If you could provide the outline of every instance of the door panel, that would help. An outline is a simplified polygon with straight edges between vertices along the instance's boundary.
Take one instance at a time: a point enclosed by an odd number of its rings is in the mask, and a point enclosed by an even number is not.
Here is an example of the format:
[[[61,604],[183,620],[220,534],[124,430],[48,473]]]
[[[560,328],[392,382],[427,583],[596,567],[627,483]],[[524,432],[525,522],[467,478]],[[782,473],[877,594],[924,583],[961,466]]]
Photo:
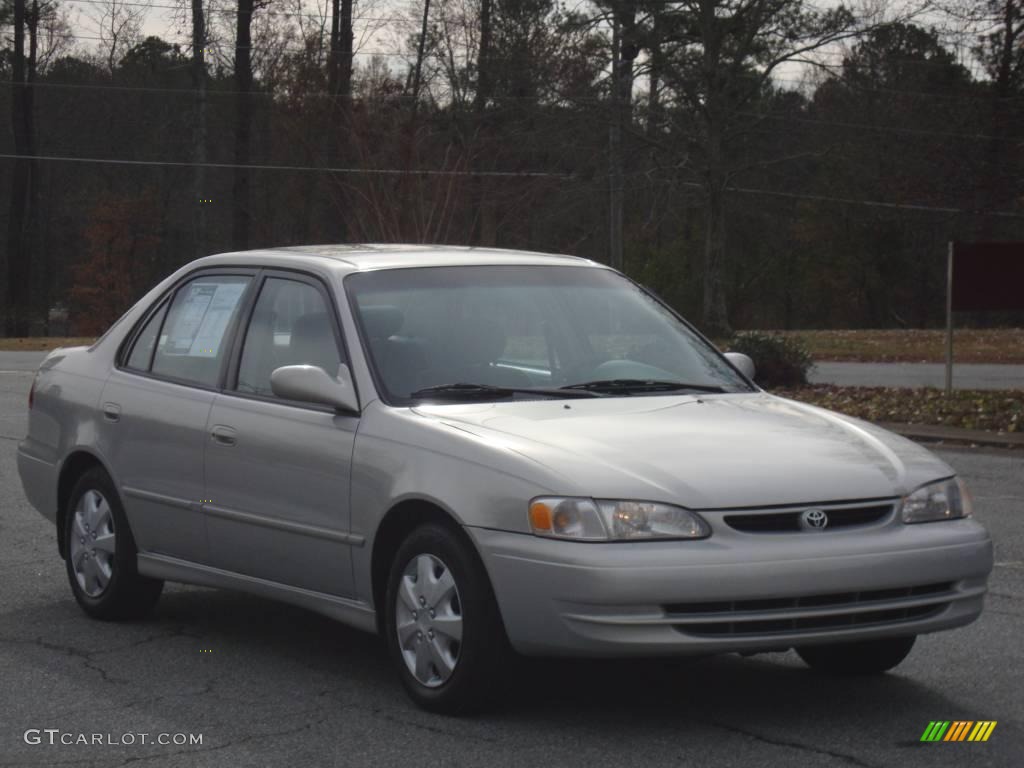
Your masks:
[[[352,583],[349,531],[349,473],[358,418],[259,400],[220,395],[213,404],[206,456],[207,496],[210,501],[205,505],[213,565],[223,569],[330,594],[350,596]],[[233,430],[230,443],[213,437],[214,429],[224,433],[225,427]]]
[[[358,416],[338,414],[329,408],[280,400],[271,390],[270,375],[276,367],[299,364],[317,365],[335,377],[342,359],[339,333],[325,288],[312,279],[271,276],[265,279],[241,340],[237,376],[230,377],[234,388],[217,396],[211,411],[206,449],[207,517],[212,563],[219,568],[311,590],[344,596],[352,595],[349,499],[350,469]]]
[[[208,416],[215,396],[213,392],[143,377],[115,370],[104,388],[100,403],[119,406],[118,419],[112,422],[105,416],[100,421],[105,453],[115,473],[134,537],[140,550],[165,554],[202,563],[207,562],[206,530],[200,507],[204,492],[203,454],[206,441]]]

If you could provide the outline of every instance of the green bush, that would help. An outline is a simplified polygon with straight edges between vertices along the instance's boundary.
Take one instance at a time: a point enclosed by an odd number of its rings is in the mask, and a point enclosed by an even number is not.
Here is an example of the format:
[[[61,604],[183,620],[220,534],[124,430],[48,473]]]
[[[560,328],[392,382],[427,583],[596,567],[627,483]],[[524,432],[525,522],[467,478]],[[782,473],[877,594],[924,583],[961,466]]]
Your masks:
[[[767,388],[782,386],[800,386],[808,384],[807,375],[814,365],[810,354],[804,345],[795,339],[776,334],[753,331],[745,331],[736,333],[726,346],[729,351],[744,353],[753,360],[756,368],[756,383]]]

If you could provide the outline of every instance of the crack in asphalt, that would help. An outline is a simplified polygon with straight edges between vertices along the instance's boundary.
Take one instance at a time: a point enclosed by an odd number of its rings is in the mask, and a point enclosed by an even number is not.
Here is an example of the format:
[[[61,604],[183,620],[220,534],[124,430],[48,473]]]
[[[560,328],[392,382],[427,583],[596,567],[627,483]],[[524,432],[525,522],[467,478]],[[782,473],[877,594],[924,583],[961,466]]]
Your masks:
[[[817,747],[799,742],[771,738],[755,732],[717,721],[709,721],[708,724],[726,731],[746,736],[760,742],[766,743],[771,745],[795,749],[813,754],[828,756],[864,768],[881,768],[874,764],[866,762],[853,755]]]
[[[0,643],[18,645],[34,645],[46,650],[59,652],[70,657],[80,659],[86,668],[98,673],[104,682],[120,685],[128,685],[134,681],[117,678],[113,676],[105,669],[94,661],[94,657],[117,653],[161,640],[182,637],[197,639],[197,636],[188,633],[182,625],[172,631],[150,635],[130,643],[110,648],[104,648],[93,651],[87,651],[72,645],[50,642],[41,637],[33,639],[25,638],[0,637]]]

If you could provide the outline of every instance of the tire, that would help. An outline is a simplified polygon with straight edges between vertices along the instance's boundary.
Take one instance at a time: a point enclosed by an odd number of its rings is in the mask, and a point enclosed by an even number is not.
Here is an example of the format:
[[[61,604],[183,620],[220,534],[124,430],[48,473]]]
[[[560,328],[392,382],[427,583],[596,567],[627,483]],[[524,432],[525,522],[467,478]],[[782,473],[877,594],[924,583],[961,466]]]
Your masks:
[[[108,474],[101,467],[94,467],[81,475],[72,490],[65,513],[66,569],[73,594],[80,607],[91,617],[103,620],[140,618],[150,611],[162,593],[163,581],[141,576],[137,571],[136,557],[137,551],[120,499]]]
[[[391,566],[384,605],[384,624],[389,654],[398,671],[404,688],[416,704],[429,711],[447,714],[467,714],[487,709],[497,703],[507,678],[506,674],[513,657],[488,577],[475,551],[458,533],[442,525],[432,523],[416,528],[400,544]]]
[[[868,675],[879,674],[889,671],[903,661],[910,652],[916,640],[916,636],[905,636],[836,644],[799,647],[795,649],[797,653],[806,664],[814,670],[837,675]]]

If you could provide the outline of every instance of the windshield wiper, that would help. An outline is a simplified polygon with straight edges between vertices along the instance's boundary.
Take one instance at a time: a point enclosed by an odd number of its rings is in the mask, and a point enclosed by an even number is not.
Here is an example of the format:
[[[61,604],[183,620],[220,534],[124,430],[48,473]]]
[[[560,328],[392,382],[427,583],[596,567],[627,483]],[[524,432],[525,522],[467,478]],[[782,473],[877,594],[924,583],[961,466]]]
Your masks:
[[[568,385],[562,389],[619,394],[626,394],[650,392],[666,392],[682,390],[690,390],[709,393],[722,393],[726,390],[719,386],[660,380],[626,379],[607,379]]]
[[[531,394],[562,398],[567,397],[600,397],[601,393],[589,391],[567,391],[562,388],[504,387],[491,385],[459,382],[428,387],[413,392],[408,396],[415,399],[426,398],[451,399],[488,399],[510,397],[516,394]]]

